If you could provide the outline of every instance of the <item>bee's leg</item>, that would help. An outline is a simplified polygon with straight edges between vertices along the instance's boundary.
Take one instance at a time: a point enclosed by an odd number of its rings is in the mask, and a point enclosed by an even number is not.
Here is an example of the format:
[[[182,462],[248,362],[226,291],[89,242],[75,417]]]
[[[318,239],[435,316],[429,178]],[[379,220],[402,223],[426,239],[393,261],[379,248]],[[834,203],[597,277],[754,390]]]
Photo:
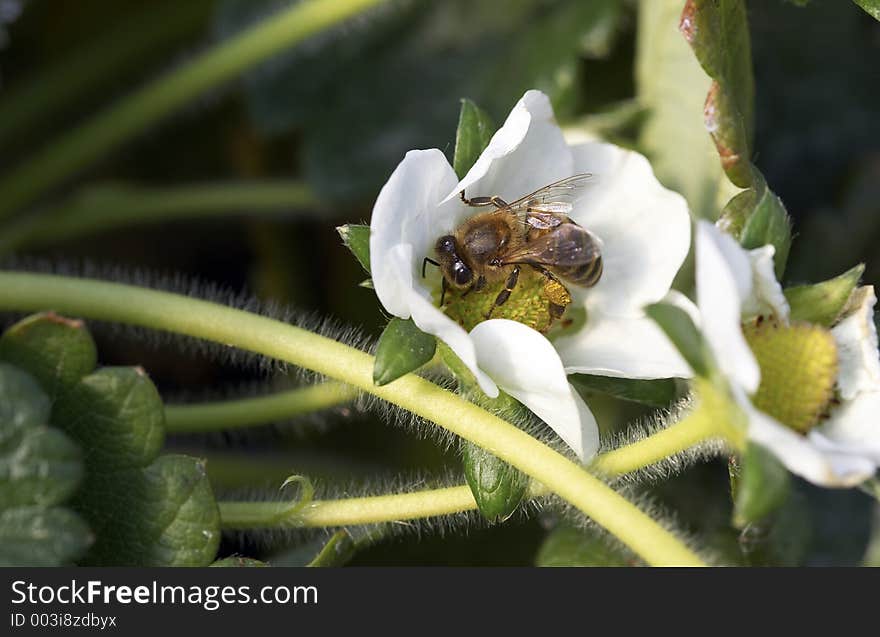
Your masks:
[[[440,307],[444,306],[445,297],[447,290],[447,282],[445,276],[443,276],[441,284],[441,292]]]
[[[435,266],[439,267],[440,265],[438,262],[428,257],[424,257],[422,265],[422,270],[421,275],[424,279],[426,275],[426,264],[430,263]]]
[[[492,205],[500,209],[508,207],[508,205],[504,200],[497,196],[485,197],[487,196],[475,197],[469,199],[465,197],[465,193],[462,189],[460,193],[460,197],[463,203],[472,207],[482,207]]]
[[[465,298],[470,292],[475,291],[479,292],[485,287],[486,283],[485,277],[481,276],[461,295],[461,298]]]
[[[495,308],[502,306],[508,300],[511,293],[515,287],[518,281],[521,266],[515,265],[506,282],[504,289],[500,291],[496,298],[494,303],[485,317],[485,319],[489,319]]]
[[[551,272],[545,268],[533,264],[531,267],[545,276],[547,280],[545,284],[543,292],[549,303],[548,311],[553,319],[560,319],[568,306],[572,301],[571,296],[568,290],[560,280]]]

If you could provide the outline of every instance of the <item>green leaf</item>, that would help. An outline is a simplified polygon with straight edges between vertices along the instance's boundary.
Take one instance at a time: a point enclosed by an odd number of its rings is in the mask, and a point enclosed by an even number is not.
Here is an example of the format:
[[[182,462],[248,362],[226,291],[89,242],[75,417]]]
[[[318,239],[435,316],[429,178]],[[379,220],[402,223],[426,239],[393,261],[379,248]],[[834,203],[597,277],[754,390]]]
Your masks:
[[[84,474],[79,449],[61,432],[46,426],[50,417],[48,397],[28,374],[6,363],[0,363],[0,510],[27,505],[51,506],[62,502],[74,492]]]
[[[815,284],[790,287],[784,290],[784,294],[790,305],[792,320],[803,321],[827,327],[831,327],[836,321],[846,306],[862,275],[865,268],[864,264],[859,264],[846,272],[834,278]]]
[[[688,202],[692,214],[697,218],[716,219],[720,209],[737,190],[726,176],[719,162],[706,160],[716,154],[714,145],[704,126],[703,106],[711,83],[678,28],[684,0],[639,0],[636,63],[636,85],[638,101],[647,111],[637,144],[650,157],[655,174],[664,185],[682,194]]]
[[[100,474],[89,474],[84,488],[74,502],[88,519],[97,536],[97,541],[82,562],[89,565],[161,566],[207,566],[214,560],[220,539],[219,512],[206,474],[203,460],[181,455],[164,455],[144,469],[132,469]]]
[[[459,120],[456,135],[456,142],[453,163],[453,167],[458,177],[463,178],[476,161],[489,142],[496,129],[495,125],[491,118],[471,100],[462,99]]]
[[[0,441],[5,441],[10,438],[29,428],[46,424],[50,417],[50,402],[48,397],[33,378],[23,371],[7,363],[0,362]]]
[[[736,185],[744,188],[752,185],[751,152],[753,133],[754,88],[749,34],[745,3],[741,0],[688,0],[681,15],[680,29],[706,73],[713,79],[704,107],[705,123],[715,143],[722,165],[731,181]]]
[[[20,507],[0,512],[0,567],[17,566],[36,566],[43,567],[68,565],[75,561],[88,547],[92,540],[92,533],[78,515],[64,508]]]
[[[622,549],[609,545],[608,540],[601,537],[590,531],[577,529],[567,525],[560,525],[550,532],[544,540],[538,551],[535,562],[536,566],[543,567],[564,567],[571,566],[584,567],[633,566],[633,557],[626,554]]]
[[[880,0],[853,0],[856,4],[875,19],[880,21]]]
[[[216,561],[208,566],[213,567],[270,567],[268,563],[256,559],[239,556],[231,556]]]
[[[431,360],[435,354],[437,343],[435,336],[422,332],[411,319],[404,320],[394,317],[390,321],[380,337],[376,351],[373,375],[374,383],[379,386],[387,384],[410,372],[414,371]]]
[[[482,448],[467,441],[463,441],[462,448],[464,471],[467,483],[470,487],[481,514],[491,523],[504,521],[512,515],[524,497],[529,481],[526,475]]]
[[[34,505],[46,507],[61,503],[74,493],[83,477],[83,466],[80,450],[69,438],[56,429],[44,426],[28,428],[15,436],[0,438],[0,510],[19,506]]]
[[[344,245],[351,251],[365,270],[370,274],[370,250],[369,246],[370,232],[370,227],[365,225],[349,224],[337,227],[336,229],[342,240]]]
[[[53,399],[63,390],[71,386],[95,368],[97,356],[95,343],[82,321],[67,319],[51,312],[29,316],[6,330],[0,339],[0,357],[26,371],[39,381]]]
[[[356,551],[357,546],[350,534],[344,530],[340,530],[333,534],[327,541],[320,551],[306,566],[311,567],[337,567],[342,566],[349,562],[354,555]]]
[[[733,522],[736,527],[742,528],[751,523],[760,522],[783,504],[790,490],[791,480],[789,473],[770,451],[754,443],[749,443],[741,461],[741,469],[735,481]]]
[[[60,398],[53,409],[52,422],[70,435],[88,452],[86,458],[89,472],[96,471],[104,473],[113,470],[145,466],[155,459],[162,446],[164,438],[164,408],[156,388],[141,368],[105,367],[85,377]]]
[[[709,377],[714,369],[715,365],[710,349],[688,314],[682,309],[677,306],[663,302],[650,305],[645,308],[646,314],[655,321],[666,334],[697,375],[704,377]]]
[[[673,378],[650,380],[628,379],[582,374],[574,374],[569,376],[570,382],[580,391],[598,391],[621,399],[645,404],[657,407],[665,407],[682,396],[682,387],[680,382]]]

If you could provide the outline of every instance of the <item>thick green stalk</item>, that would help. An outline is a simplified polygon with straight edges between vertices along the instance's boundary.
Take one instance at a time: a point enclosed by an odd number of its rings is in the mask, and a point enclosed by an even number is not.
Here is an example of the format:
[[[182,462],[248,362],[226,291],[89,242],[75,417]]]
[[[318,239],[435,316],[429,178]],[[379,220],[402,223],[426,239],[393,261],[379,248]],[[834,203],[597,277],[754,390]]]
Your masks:
[[[24,162],[0,182],[0,220],[32,202],[43,192],[55,186],[200,94],[229,80],[273,55],[302,41],[310,36],[380,3],[385,0],[306,0],[276,14],[210,50],[129,96],[74,130],[33,158]]]
[[[0,310],[34,311],[51,309],[64,314],[164,330],[218,342],[289,362],[361,389],[424,418],[484,448],[546,486],[609,531],[650,564],[702,565],[700,558],[655,521],[581,467],[513,425],[412,373],[379,388],[372,383],[373,357],[351,347],[285,323],[232,308],[174,294],[108,282],[48,275],[0,272]]]

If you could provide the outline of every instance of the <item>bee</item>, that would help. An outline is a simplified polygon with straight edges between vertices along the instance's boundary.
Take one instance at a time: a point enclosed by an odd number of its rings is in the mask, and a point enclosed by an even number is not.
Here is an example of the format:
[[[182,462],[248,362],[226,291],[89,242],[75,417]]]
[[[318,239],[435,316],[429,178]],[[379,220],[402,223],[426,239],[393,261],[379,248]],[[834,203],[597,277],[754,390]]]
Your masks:
[[[591,233],[568,217],[574,202],[591,175],[583,172],[548,185],[511,203],[506,202],[497,196],[466,197],[464,190],[459,195],[467,206],[492,208],[475,215],[458,226],[453,233],[440,237],[435,244],[436,260],[426,256],[422,265],[422,277],[428,262],[440,268],[442,276],[441,307],[448,287],[465,292],[462,296],[483,290],[487,285],[507,279],[485,318],[490,318],[493,311],[507,301],[516,286],[523,266],[532,268],[547,278],[544,292],[550,303],[549,307],[552,318],[560,318],[571,299],[565,283],[589,288],[600,280],[603,269],[600,241]]]

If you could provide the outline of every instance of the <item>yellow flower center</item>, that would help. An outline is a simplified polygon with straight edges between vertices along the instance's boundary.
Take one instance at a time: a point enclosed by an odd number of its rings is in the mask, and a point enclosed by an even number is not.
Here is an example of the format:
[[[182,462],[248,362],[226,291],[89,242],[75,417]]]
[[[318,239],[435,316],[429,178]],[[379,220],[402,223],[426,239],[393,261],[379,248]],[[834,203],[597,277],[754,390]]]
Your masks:
[[[487,318],[503,318],[520,322],[542,333],[546,333],[556,320],[551,313],[552,300],[559,300],[568,293],[557,288],[558,284],[548,281],[546,277],[530,268],[522,268],[517,283],[506,302],[499,306],[495,305],[496,298],[505,289],[506,279],[489,285],[479,291],[464,292],[452,289],[446,291],[444,312],[468,331]]]
[[[830,331],[819,326],[807,324],[781,325],[771,320],[759,319],[744,324],[743,328],[746,339],[757,360],[761,373],[761,382],[757,392],[753,397],[753,402],[758,408],[792,429],[805,433],[815,426],[825,411],[833,396],[838,360],[836,344]]]

